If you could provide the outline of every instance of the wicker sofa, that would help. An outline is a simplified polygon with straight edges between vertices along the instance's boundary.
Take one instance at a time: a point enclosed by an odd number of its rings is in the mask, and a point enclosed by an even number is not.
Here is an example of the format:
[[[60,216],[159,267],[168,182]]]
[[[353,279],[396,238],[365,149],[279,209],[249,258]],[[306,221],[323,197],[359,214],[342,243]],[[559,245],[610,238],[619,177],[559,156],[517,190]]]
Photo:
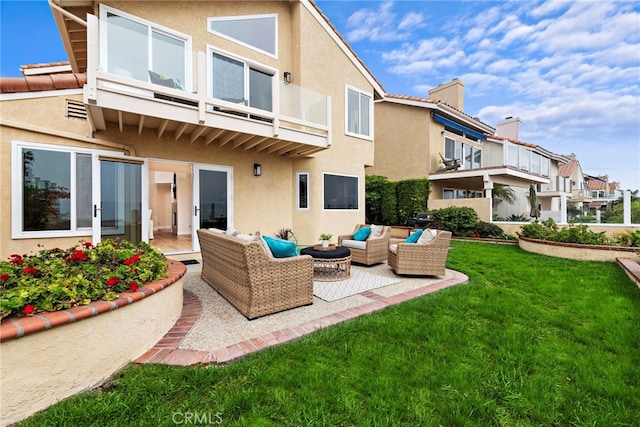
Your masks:
[[[247,318],[251,319],[304,305],[310,305],[313,301],[313,260],[311,256],[305,255],[287,258],[274,258],[266,253],[260,239],[250,241],[205,229],[197,230],[202,256],[202,279],[226,299]]]
[[[442,230],[437,230],[437,234],[429,244],[411,243],[406,243],[404,239],[390,239],[389,243],[388,258],[388,264],[396,274],[405,275],[424,275],[443,276],[447,273],[445,267],[451,236],[451,232]],[[396,245],[395,252],[392,249],[392,245]]]
[[[348,235],[340,235],[338,238],[338,245],[348,247],[351,252],[352,262],[367,265],[371,265],[381,263],[387,261],[387,256],[389,241],[392,229],[388,226],[383,226],[380,236],[367,238],[364,242],[354,242],[353,238],[357,231],[363,227],[370,227],[370,225],[364,224],[360,224],[355,227],[354,232]]]

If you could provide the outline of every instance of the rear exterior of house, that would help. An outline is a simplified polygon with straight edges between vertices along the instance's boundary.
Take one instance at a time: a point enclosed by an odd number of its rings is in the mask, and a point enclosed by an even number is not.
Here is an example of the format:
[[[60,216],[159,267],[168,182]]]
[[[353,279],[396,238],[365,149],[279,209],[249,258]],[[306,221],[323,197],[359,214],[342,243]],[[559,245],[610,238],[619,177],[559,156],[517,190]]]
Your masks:
[[[28,77],[25,91],[7,89],[22,83],[3,79],[1,151],[5,166],[0,173],[3,191],[1,219],[1,257],[38,250],[37,245],[64,247],[86,240],[95,242],[107,238],[150,241],[166,253],[199,252],[196,229],[212,227],[272,235],[285,227],[292,230],[300,244],[314,244],[322,232],[337,235],[364,221],[364,173],[374,160],[374,100],[382,96],[383,89],[314,4],[306,0],[286,2],[236,2],[214,1],[190,2],[106,2],[59,0],[51,4],[74,73]]]

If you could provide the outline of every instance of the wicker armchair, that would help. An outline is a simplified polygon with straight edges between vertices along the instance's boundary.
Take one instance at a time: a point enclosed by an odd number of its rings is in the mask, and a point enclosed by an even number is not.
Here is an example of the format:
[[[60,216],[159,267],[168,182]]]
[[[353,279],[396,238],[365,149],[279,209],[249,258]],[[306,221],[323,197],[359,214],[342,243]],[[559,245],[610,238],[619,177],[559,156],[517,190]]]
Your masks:
[[[251,319],[300,306],[313,304],[313,260],[311,256],[305,255],[287,258],[273,258],[267,255],[260,240],[249,241],[204,229],[197,230],[202,256],[202,279],[226,299],[247,318]]]
[[[389,226],[384,226],[381,235],[377,237],[370,237],[363,242],[358,242],[356,245],[352,244],[354,235],[360,228],[370,226],[365,224],[360,224],[355,227],[354,233],[347,235],[340,235],[338,238],[338,246],[344,246],[349,248],[351,252],[352,262],[367,265],[371,265],[387,261],[387,255],[391,229]],[[356,247],[358,246],[365,246],[363,247]]]
[[[405,275],[423,275],[444,276],[446,272],[445,266],[452,233],[448,231],[438,230],[435,238],[429,244],[411,243],[406,243],[404,239],[390,239],[389,243],[388,264],[396,274]],[[391,249],[391,245],[396,245],[397,249],[394,253]]]

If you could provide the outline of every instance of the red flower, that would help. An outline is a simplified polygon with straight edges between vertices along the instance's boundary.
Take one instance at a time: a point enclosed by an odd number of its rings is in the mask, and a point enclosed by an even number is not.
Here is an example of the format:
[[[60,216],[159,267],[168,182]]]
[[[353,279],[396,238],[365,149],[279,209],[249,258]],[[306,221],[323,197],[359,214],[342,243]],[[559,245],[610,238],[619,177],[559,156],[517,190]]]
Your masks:
[[[14,265],[22,265],[24,261],[21,255],[17,254],[12,254],[9,262]]]
[[[107,286],[111,287],[119,283],[120,279],[117,277],[112,277],[107,280]]]
[[[128,259],[124,261],[124,264],[127,265],[131,265],[137,262],[140,258],[141,257],[137,254],[135,254]]]
[[[25,315],[29,315],[35,312],[35,308],[32,304],[28,304],[23,308],[22,313]]]
[[[87,259],[88,257],[88,255],[81,250],[80,251],[79,249],[74,251],[70,258],[70,261],[83,261]]]
[[[9,280],[9,274],[8,274],[4,273],[6,274],[1,274],[0,277],[0,281],[4,282]]]
[[[39,270],[33,267],[30,266],[23,269],[23,273],[32,275],[36,275],[37,274]]]
[[[133,293],[133,291],[137,291],[139,287],[138,283],[137,282],[134,282],[130,285],[130,289]]]
[[[91,242],[84,242],[83,245],[86,248],[92,248],[93,246]]]

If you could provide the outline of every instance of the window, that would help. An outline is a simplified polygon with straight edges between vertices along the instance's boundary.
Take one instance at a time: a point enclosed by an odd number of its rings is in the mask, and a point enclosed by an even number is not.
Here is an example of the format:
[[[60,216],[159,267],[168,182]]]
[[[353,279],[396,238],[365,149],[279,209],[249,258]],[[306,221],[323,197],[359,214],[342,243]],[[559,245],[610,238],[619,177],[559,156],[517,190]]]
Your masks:
[[[12,148],[12,180],[15,191],[12,197],[12,233],[14,237],[35,237],[81,235],[86,233],[92,226],[92,155],[87,152],[75,152],[64,147],[14,142]]]
[[[443,199],[455,199],[476,198],[484,198],[484,191],[461,189],[443,189]]]
[[[278,22],[277,15],[273,14],[267,15],[237,16],[208,18],[208,25],[209,31],[220,36],[274,57],[277,57],[277,32]]]
[[[372,108],[373,110],[372,96],[347,86],[346,91],[346,127],[347,125],[346,134],[358,137],[364,137],[368,139],[372,138],[373,119]]]
[[[298,173],[297,188],[297,201],[298,209],[303,210],[309,210],[309,173]]]
[[[456,159],[460,160],[463,167],[463,169],[473,169],[482,167],[482,151],[480,148],[446,137],[445,138],[444,157],[448,159]]]
[[[101,39],[103,56],[100,61],[105,64],[108,72],[144,81],[149,82],[151,77],[151,72],[172,79],[174,87],[187,89],[189,85],[190,69],[191,64],[190,59],[191,41],[189,37],[153,23],[105,6],[101,6],[101,20],[106,23],[106,37]]]
[[[274,73],[270,71],[234,58],[229,57],[216,52],[212,52],[212,97],[241,105],[246,105],[266,111],[273,111],[272,81]]]
[[[339,210],[358,210],[358,177],[329,174],[323,174],[324,198],[324,209]]]

